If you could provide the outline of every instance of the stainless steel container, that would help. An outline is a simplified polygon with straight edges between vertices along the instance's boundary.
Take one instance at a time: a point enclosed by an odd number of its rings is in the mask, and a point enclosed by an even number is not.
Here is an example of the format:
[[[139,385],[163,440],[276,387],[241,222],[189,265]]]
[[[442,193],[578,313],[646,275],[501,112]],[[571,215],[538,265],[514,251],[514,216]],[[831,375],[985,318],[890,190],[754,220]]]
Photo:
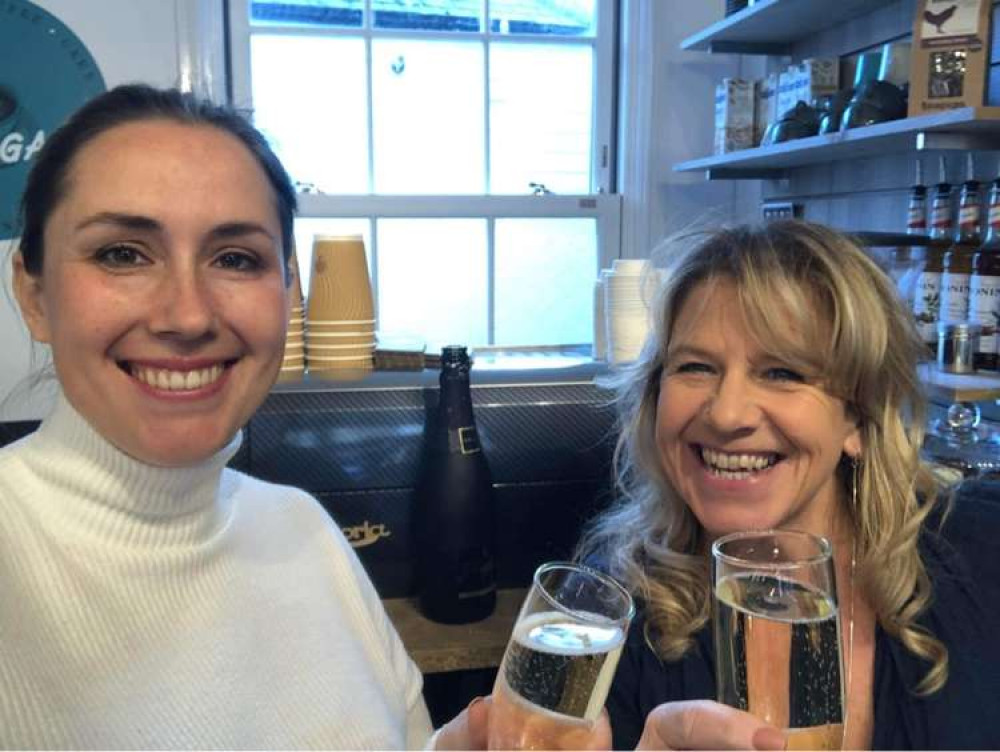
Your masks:
[[[979,323],[969,321],[953,322],[941,321],[938,325],[937,363],[940,370],[953,373],[972,373],[975,369],[974,361],[982,328]]]

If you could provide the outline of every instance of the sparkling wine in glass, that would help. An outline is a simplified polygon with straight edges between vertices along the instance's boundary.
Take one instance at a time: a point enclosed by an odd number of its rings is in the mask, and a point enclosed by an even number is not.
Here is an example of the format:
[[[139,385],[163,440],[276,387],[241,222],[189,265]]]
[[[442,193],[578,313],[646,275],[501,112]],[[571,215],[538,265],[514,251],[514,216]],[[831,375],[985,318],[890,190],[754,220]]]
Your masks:
[[[773,530],[730,534],[712,543],[714,592],[713,617],[716,658],[717,698],[720,702],[751,713],[776,727],[787,729],[787,749],[840,749],[843,742],[845,705],[837,598],[831,545],[826,539],[802,532]]]
[[[490,716],[489,749],[571,749],[585,747],[605,702],[635,606],[627,591],[612,578],[584,566],[556,561],[539,567],[515,625],[495,682]]]

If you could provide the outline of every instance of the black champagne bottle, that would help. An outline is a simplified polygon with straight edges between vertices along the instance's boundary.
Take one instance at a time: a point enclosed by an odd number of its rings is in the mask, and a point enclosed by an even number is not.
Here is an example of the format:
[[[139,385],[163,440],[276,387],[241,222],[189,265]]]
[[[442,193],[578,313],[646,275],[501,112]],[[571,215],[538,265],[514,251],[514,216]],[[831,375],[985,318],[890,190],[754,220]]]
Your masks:
[[[495,537],[495,505],[491,475],[474,420],[470,389],[470,360],[465,346],[449,346],[442,349],[439,400],[438,408],[428,424],[423,465],[417,488],[415,512],[417,540],[417,577],[420,608],[426,617],[434,621],[453,624],[473,622],[488,617],[494,609],[496,601]]]

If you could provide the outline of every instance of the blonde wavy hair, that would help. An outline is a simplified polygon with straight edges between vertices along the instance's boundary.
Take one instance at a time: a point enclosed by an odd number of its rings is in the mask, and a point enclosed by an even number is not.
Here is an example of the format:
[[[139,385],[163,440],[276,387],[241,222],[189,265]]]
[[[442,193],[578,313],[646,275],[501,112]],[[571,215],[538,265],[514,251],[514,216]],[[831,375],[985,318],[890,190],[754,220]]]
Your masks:
[[[931,600],[931,583],[916,545],[925,520],[939,500],[937,482],[920,460],[925,405],[916,367],[923,344],[891,281],[851,239],[819,224],[784,220],[759,227],[746,226],[677,238],[658,249],[653,259],[667,270],[656,301],[654,327],[641,355],[618,384],[619,439],[614,454],[619,503],[590,525],[579,549],[580,556],[598,555],[646,606],[646,640],[661,659],[677,660],[693,645],[693,636],[709,619],[711,589],[703,530],[663,471],[655,441],[656,409],[662,372],[674,322],[687,297],[699,284],[722,280],[734,283],[751,334],[791,367],[822,374],[827,391],[844,400],[860,423],[863,449],[856,465],[844,456],[838,469],[844,499],[850,499],[851,484],[857,482],[857,503],[847,510],[854,529],[859,580],[883,629],[931,666],[916,689],[926,695],[944,687],[948,673],[947,647],[915,621]]]

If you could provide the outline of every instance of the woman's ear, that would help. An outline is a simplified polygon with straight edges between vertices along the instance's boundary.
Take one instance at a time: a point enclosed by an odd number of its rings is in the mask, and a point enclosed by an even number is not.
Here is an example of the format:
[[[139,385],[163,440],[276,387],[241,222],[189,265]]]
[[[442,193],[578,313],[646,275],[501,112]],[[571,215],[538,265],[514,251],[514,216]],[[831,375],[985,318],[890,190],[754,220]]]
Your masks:
[[[50,343],[50,331],[43,298],[41,275],[35,276],[28,272],[25,266],[22,252],[16,252],[12,258],[13,273],[12,277],[14,292],[23,317],[33,339],[39,342]]]
[[[845,438],[843,449],[844,454],[855,460],[860,460],[863,448],[860,425],[856,425]]]
[[[854,460],[860,460],[863,448],[862,431],[862,421],[859,410],[852,404],[849,403],[846,407],[846,417],[850,427],[844,441],[843,449],[843,453]]]

